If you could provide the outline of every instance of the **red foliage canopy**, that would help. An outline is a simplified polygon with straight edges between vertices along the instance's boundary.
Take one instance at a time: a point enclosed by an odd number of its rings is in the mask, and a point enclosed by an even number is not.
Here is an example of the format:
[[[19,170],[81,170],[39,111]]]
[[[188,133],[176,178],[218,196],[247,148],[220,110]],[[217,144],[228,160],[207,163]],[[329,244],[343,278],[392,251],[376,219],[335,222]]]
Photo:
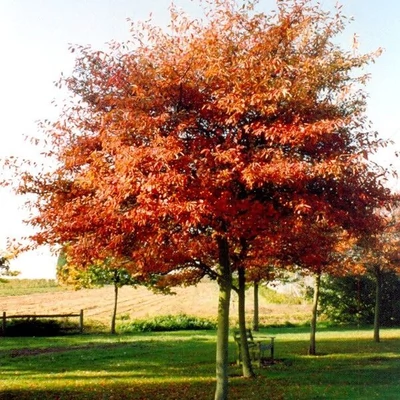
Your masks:
[[[373,209],[383,206],[390,196],[366,156],[381,143],[368,129],[365,118],[365,95],[353,89],[364,82],[365,76],[356,76],[354,70],[373,61],[376,54],[359,55],[343,51],[331,39],[344,28],[340,11],[333,16],[314,7],[307,1],[280,2],[276,13],[269,15],[253,13],[251,4],[237,10],[232,0],[217,0],[204,21],[192,20],[173,9],[170,30],[166,32],[148,23],[131,26],[133,42],[129,45],[113,43],[108,54],[78,46],[75,73],[59,82],[68,87],[72,95],[72,105],[66,105],[58,121],[46,128],[52,145],[49,154],[59,166],[52,171],[35,174],[19,171],[20,192],[38,194],[32,205],[39,212],[29,222],[41,229],[33,238],[37,244],[69,244],[74,262],[84,264],[113,255],[131,260],[131,271],[141,274],[183,271],[171,276],[191,282],[206,273],[216,277],[213,269],[219,258],[218,238],[228,241],[230,260],[248,260],[247,264],[265,265],[271,257],[320,264],[323,260],[317,260],[323,237],[318,229],[369,231],[379,224]]]

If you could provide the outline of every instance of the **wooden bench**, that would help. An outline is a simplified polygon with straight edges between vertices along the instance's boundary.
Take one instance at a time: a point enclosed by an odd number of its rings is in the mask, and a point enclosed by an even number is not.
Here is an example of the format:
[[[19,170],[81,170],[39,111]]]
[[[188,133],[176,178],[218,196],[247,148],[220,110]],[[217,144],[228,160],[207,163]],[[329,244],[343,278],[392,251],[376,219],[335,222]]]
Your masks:
[[[257,362],[258,367],[261,367],[261,363],[263,359],[266,359],[265,353],[268,349],[270,352],[270,359],[272,364],[274,360],[274,341],[275,337],[268,337],[269,342],[264,341],[254,340],[252,332],[250,329],[246,329],[246,337],[249,349],[250,357],[251,361]],[[236,344],[236,355],[237,365],[240,365],[242,361],[241,348],[240,331],[236,329],[233,333],[234,340]]]

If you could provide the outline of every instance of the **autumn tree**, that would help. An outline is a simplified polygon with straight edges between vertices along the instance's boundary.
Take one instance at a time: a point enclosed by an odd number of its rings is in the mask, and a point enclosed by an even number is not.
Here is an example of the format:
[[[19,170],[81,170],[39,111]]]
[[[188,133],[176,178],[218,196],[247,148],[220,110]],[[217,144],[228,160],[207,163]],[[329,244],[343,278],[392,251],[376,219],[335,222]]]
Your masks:
[[[302,229],[286,235],[287,244],[285,253],[285,258],[290,260],[293,271],[300,270],[303,275],[308,275],[313,278],[312,299],[312,306],[310,324],[310,339],[308,351],[308,355],[316,355],[316,342],[317,322],[319,299],[321,284],[321,278],[324,274],[337,275],[344,275],[349,269],[354,270],[355,266],[353,264],[345,263],[342,256],[343,249],[348,248],[356,239],[351,237],[357,234],[359,228],[349,227],[349,231],[344,230],[341,224],[340,219],[335,221],[315,216],[311,213],[304,218],[304,223]],[[360,226],[366,227],[367,221],[363,221],[364,223]]]
[[[390,289],[396,291],[397,274],[399,273],[399,252],[400,238],[396,213],[379,210],[379,214],[381,222],[380,226],[373,231],[362,232],[357,239],[341,247],[336,255],[343,266],[338,273],[331,269],[331,276],[324,279],[326,286],[323,290],[323,310],[337,322],[367,322],[370,312],[373,316],[374,332],[374,341],[380,342],[380,330],[382,299],[382,294],[386,279],[393,284]],[[385,294],[386,298],[391,298],[390,291],[386,287]],[[374,288],[370,287],[373,281]],[[370,306],[373,298],[373,307]]]
[[[59,85],[66,85],[71,94],[57,122],[43,125],[50,148],[47,153],[55,167],[35,174],[29,167],[17,169],[18,193],[37,195],[30,199],[33,213],[30,223],[39,229],[32,237],[35,244],[61,245],[70,242],[72,262],[84,267],[107,257],[126,257],[132,261],[123,267],[145,278],[156,272],[166,285],[195,283],[208,274],[219,286],[215,400],[226,399],[228,395],[228,357],[229,307],[233,272],[239,269],[246,271],[257,259],[257,265],[266,266],[272,257],[294,256],[287,236],[303,230],[313,219],[344,227],[359,226],[368,216],[374,224],[373,209],[382,206],[388,195],[366,157],[380,142],[368,129],[365,113],[365,95],[357,90],[367,79],[358,69],[373,61],[376,54],[358,55],[340,48],[333,40],[344,28],[344,19],[339,9],[333,15],[305,0],[279,1],[276,10],[268,14],[256,11],[255,2],[247,1],[241,7],[231,0],[218,0],[205,4],[205,19],[191,19],[172,7],[170,27],[166,31],[148,22],[131,25],[132,41],[126,44],[112,43],[108,52],[95,51],[87,47],[75,47],[76,65],[71,76],[61,79]]]
[[[399,209],[391,213],[383,212],[384,223],[381,230],[371,235],[365,235],[361,238],[355,251],[360,263],[364,266],[365,272],[371,276],[375,282],[374,331],[373,337],[375,342],[380,342],[380,330],[381,312],[382,296],[385,273],[390,272],[400,273],[400,238],[399,229],[400,225],[399,218]]]
[[[373,214],[367,216],[363,221],[361,215],[357,225],[351,226],[347,230],[332,231],[332,226],[329,231],[320,230],[312,235],[313,239],[309,238],[309,231],[306,239],[309,244],[299,244],[308,255],[308,245],[315,240],[315,236],[323,234],[317,240],[319,249],[317,254],[312,252],[312,257],[306,256],[302,265],[303,268],[314,272],[313,304],[309,353],[315,356],[316,352],[315,336],[317,319],[317,311],[321,286],[321,276],[327,274],[334,278],[352,277],[367,273],[371,274],[376,282],[375,307],[374,336],[375,341],[379,341],[379,313],[381,301],[381,289],[384,272],[398,270],[399,250],[399,238],[394,218],[388,219],[387,212],[374,210]],[[387,197],[387,208],[396,198],[396,194]]]

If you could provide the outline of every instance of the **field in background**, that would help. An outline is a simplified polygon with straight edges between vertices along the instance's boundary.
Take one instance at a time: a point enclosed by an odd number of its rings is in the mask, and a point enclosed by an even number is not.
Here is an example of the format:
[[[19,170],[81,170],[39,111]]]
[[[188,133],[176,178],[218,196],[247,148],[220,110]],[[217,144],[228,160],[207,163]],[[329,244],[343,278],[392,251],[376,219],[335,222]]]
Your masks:
[[[93,289],[74,290],[58,286],[51,280],[14,280],[0,285],[0,312],[5,311],[9,314],[45,314],[79,312],[80,308],[84,310],[85,319],[108,322],[112,311],[114,299],[114,291],[112,286]],[[130,287],[124,287],[120,289],[118,308],[118,319],[140,319],[154,316],[184,314],[208,318],[215,318],[217,311],[218,287],[215,282],[205,281],[195,286],[175,289],[176,295],[168,295],[156,294],[143,287],[134,288]],[[259,300],[260,322],[264,325],[290,323],[303,323],[310,319],[310,304],[292,304],[299,303],[299,299],[283,296],[266,290]],[[237,313],[237,296],[233,292],[231,304],[231,314],[234,321]],[[247,313],[250,318],[253,310],[252,292],[248,291],[247,300]]]
[[[53,279],[10,279],[3,283],[0,281],[0,298],[6,296],[12,296],[27,295],[39,293],[44,293],[65,291],[67,289],[57,284],[57,282]]]

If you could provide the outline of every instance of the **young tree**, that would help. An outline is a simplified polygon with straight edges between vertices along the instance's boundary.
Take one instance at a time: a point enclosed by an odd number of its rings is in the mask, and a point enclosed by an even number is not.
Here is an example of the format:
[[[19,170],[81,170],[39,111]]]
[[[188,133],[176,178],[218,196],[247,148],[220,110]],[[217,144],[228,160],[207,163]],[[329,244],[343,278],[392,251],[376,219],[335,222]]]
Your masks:
[[[396,211],[382,216],[384,222],[380,231],[376,232],[372,235],[364,235],[359,242],[358,252],[360,260],[369,275],[373,277],[375,284],[374,328],[374,332],[373,337],[375,342],[380,342],[380,328],[382,299],[382,295],[385,273],[393,271],[400,274],[400,254],[399,250],[400,246],[399,224],[398,209]]]
[[[78,268],[72,264],[68,263],[68,256],[63,249],[58,257],[57,266],[57,277],[60,282],[65,284],[72,285],[77,289],[99,287],[106,285],[113,285],[114,289],[114,303],[111,321],[111,326],[110,330],[111,334],[116,334],[116,321],[118,302],[118,297],[119,289],[124,286],[135,286],[142,283],[139,279],[135,278],[114,259],[110,257],[103,261],[92,265],[84,269]]]
[[[312,291],[312,313],[310,327],[310,343],[308,353],[316,356],[316,337],[318,310],[322,275],[341,276],[360,273],[363,268],[352,255],[352,251],[358,239],[366,235],[373,235],[381,229],[384,221],[379,215],[372,213],[365,217],[358,215],[357,224],[349,225],[340,219],[329,219],[325,217],[321,219],[317,217],[309,218],[302,230],[294,233],[291,238],[287,235],[290,247],[291,261],[296,267],[313,276],[314,280]],[[364,194],[360,193],[361,199]],[[390,196],[386,199],[390,201]]]
[[[295,234],[297,241],[293,242],[291,252],[293,252],[292,262],[305,273],[313,276],[314,280],[313,286],[312,311],[310,326],[310,341],[308,351],[308,355],[316,355],[316,339],[317,323],[319,300],[321,284],[321,276],[326,273],[336,275],[345,273],[345,265],[338,260],[337,253],[337,249],[347,237],[349,233],[339,229],[340,227],[334,225],[325,220],[318,221],[314,219],[315,222],[305,225],[306,230]]]
[[[272,265],[268,265],[261,268],[257,268],[249,269],[247,275],[246,280],[252,284],[253,288],[253,312],[252,327],[254,331],[259,331],[259,287],[261,283],[265,282],[269,282],[279,277],[279,273],[280,272],[276,273]]]
[[[114,43],[106,54],[83,47],[74,49],[78,55],[74,73],[59,83],[66,85],[72,94],[57,122],[46,127],[51,147],[48,152],[57,168],[39,173],[18,169],[19,193],[37,194],[31,205],[38,212],[29,221],[40,230],[31,238],[38,244],[60,245],[70,242],[72,262],[84,266],[110,256],[128,258],[127,270],[145,277],[155,273],[164,277],[165,285],[195,283],[206,274],[218,282],[219,292],[215,400],[227,399],[228,393],[228,357],[229,307],[233,272],[238,268],[248,269],[254,260],[265,267],[271,258],[291,253],[286,237],[304,228],[312,217],[345,226],[360,225],[366,216],[374,223],[372,211],[389,197],[365,157],[379,142],[367,129],[365,117],[365,95],[351,88],[365,82],[365,75],[358,76],[355,70],[374,60],[376,54],[358,55],[342,50],[332,39],[345,28],[340,10],[332,15],[304,0],[278,2],[276,11],[268,15],[254,11],[256,2],[248,1],[241,8],[232,0],[217,0],[209,4],[205,20],[192,20],[172,7],[169,32],[147,23],[131,26],[133,46]],[[235,258],[244,246],[245,250],[239,264]]]

